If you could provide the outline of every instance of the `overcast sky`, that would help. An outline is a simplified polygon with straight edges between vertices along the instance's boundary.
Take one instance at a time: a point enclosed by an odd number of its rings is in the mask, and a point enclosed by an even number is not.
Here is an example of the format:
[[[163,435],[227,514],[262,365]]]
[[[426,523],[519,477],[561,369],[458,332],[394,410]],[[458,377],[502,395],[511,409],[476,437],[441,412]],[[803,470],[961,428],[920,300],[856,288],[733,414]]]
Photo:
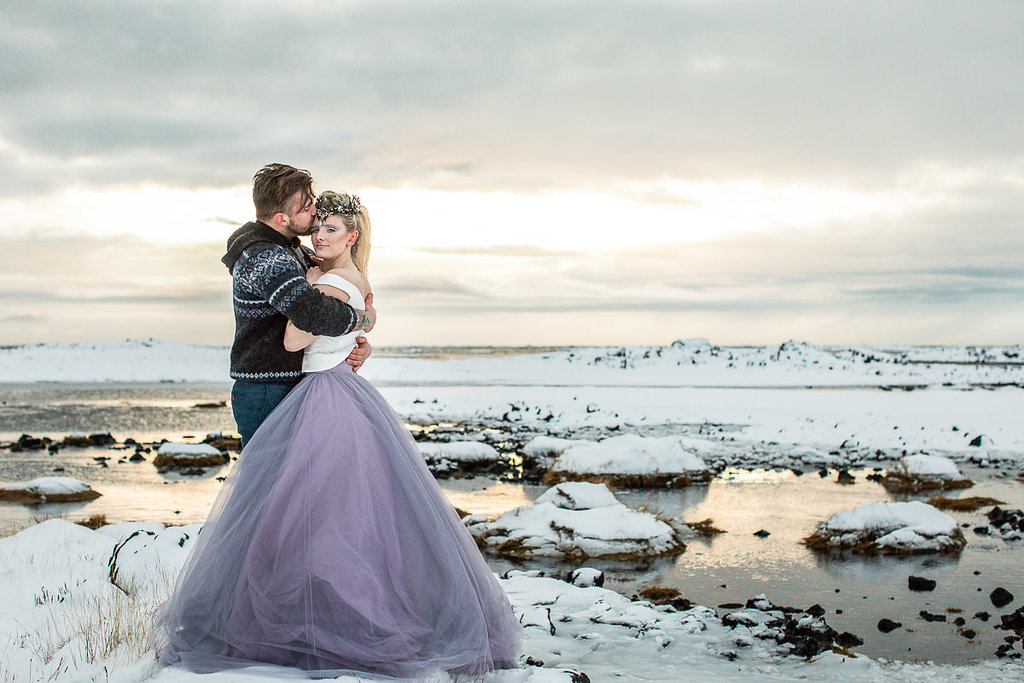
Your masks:
[[[468,344],[667,343],[677,338],[706,337],[717,343],[776,343],[792,338],[819,343],[1019,343],[1024,337],[1024,85],[1024,2],[623,1],[409,2],[34,2],[0,3],[0,344],[153,336],[198,343],[229,343],[232,329],[228,275],[218,261],[227,234],[250,217],[249,179],[262,164],[279,160],[312,170],[319,187],[361,193],[375,221],[371,275],[381,316],[377,344]]]

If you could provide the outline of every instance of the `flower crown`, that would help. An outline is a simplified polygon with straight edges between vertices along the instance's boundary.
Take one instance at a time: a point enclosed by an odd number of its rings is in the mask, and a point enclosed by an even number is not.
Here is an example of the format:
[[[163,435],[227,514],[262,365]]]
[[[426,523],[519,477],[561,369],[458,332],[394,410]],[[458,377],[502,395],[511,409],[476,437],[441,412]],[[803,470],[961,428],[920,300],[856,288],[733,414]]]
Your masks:
[[[361,208],[360,198],[356,195],[352,195],[330,191],[325,191],[316,199],[316,213],[319,220],[323,220],[332,215],[355,215],[359,213]]]

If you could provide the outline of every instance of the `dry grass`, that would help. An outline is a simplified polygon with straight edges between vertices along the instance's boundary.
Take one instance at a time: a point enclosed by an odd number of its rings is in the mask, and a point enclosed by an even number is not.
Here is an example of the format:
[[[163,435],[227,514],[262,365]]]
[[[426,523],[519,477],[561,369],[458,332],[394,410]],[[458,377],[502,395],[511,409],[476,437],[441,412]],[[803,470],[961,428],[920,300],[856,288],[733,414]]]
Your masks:
[[[891,473],[887,473],[880,482],[887,490],[900,493],[911,493],[930,490],[936,490],[966,488],[973,486],[973,482],[967,479],[959,480],[948,480],[914,477]]]
[[[75,522],[77,524],[93,530],[97,529],[108,524],[107,519],[104,514],[95,514],[86,519]]]
[[[694,473],[674,473],[641,475],[633,474],[617,474],[611,473],[597,474],[550,470],[544,475],[544,483],[549,486],[553,486],[564,481],[579,481],[604,484],[610,488],[683,488],[696,484],[704,484],[710,482],[713,478],[713,474],[709,471]]]
[[[940,495],[929,498],[927,503],[941,510],[947,510],[969,512],[978,510],[979,508],[991,505],[1001,505],[1005,502],[989,497],[982,497],[948,498]]]
[[[61,494],[42,494],[38,492],[18,489],[0,489],[0,501],[27,504],[58,503],[79,502],[92,500],[101,496],[100,492],[90,489],[80,492]]]
[[[150,639],[154,611],[159,604],[168,598],[175,581],[161,570],[142,590],[134,590],[128,594],[113,589],[98,595],[75,599],[75,595],[69,595],[69,607],[54,611],[32,632],[27,635],[26,643],[41,661],[51,665],[54,657],[61,657],[56,666],[59,672],[66,661],[78,668],[84,665],[108,665],[112,667],[133,664],[152,656]]]
[[[686,522],[686,524],[693,532],[699,536],[708,537],[712,537],[719,534],[726,533],[726,531],[715,526],[713,520],[708,518],[697,522]]]

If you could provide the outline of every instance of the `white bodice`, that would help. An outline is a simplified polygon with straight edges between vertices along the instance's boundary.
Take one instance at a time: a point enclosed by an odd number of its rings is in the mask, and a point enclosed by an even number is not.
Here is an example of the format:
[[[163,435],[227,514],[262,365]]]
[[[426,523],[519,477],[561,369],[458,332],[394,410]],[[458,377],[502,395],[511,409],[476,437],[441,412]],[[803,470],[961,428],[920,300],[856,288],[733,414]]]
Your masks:
[[[304,352],[302,367],[304,373],[325,371],[331,369],[344,362],[356,344],[356,338],[365,335],[364,330],[356,330],[345,335],[335,337],[327,336],[317,336]],[[366,309],[364,299],[360,291],[355,285],[339,275],[325,272],[314,284],[321,284],[335,287],[345,292],[349,297],[348,303],[353,307],[360,310]]]

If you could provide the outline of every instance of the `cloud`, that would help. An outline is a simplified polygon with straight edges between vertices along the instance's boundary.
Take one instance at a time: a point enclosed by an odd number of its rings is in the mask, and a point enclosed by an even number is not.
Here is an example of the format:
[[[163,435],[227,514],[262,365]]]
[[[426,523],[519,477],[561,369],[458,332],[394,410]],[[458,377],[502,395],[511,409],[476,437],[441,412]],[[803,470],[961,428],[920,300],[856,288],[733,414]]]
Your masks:
[[[1024,134],[1017,120],[1024,92],[1005,85],[1024,65],[1017,34],[1024,12],[1019,3],[993,3],[983,12],[956,2],[792,2],[779,6],[747,1],[622,3],[551,0],[510,3],[396,2],[311,3],[225,2],[195,4],[43,0],[0,7],[0,82],[6,97],[0,120],[0,188],[11,194],[74,185],[98,187],[143,181],[182,187],[238,185],[266,161],[282,160],[308,167],[324,178],[389,188],[411,183],[433,187],[530,189],[589,185],[662,176],[712,180],[743,178],[824,179],[833,184],[888,184],[901,171],[929,161],[962,167],[1021,158]]]

